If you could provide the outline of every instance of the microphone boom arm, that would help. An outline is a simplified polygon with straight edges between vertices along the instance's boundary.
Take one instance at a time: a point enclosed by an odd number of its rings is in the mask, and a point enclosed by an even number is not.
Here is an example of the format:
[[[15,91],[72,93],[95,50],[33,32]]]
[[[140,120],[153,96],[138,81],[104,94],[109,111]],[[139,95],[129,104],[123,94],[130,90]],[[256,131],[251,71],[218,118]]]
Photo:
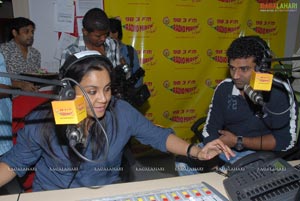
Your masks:
[[[51,99],[58,100],[71,100],[75,98],[75,92],[68,81],[51,79],[52,80],[39,78],[28,76],[26,76],[15,74],[0,72],[0,77],[8,77],[12,79],[25,80],[25,81],[41,83],[45,84],[58,86],[62,87],[61,91],[57,94],[53,94],[39,93],[35,92],[23,91],[19,89],[6,89],[0,88],[0,92],[3,93],[15,95],[20,95],[38,97]]]
[[[296,57],[291,57],[277,58],[264,58],[263,57],[262,62],[268,62],[283,61],[289,61],[300,60],[300,56]]]

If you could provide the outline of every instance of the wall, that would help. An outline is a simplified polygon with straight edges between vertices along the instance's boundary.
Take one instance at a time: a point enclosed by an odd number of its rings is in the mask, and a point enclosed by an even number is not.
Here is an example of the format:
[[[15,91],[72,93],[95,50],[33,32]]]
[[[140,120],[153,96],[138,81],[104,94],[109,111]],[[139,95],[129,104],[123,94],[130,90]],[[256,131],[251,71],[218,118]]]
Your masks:
[[[12,2],[7,1],[3,1],[2,5],[1,3],[0,6],[0,18],[12,18],[13,16]]]
[[[14,17],[24,17],[29,18],[29,7],[28,7],[29,5],[28,0],[12,0],[13,7],[13,11]]]
[[[290,12],[289,14],[288,27],[286,36],[285,55],[283,56],[287,57],[291,57],[300,47],[300,19],[300,4],[298,1],[298,8],[297,12]]]
[[[288,27],[287,32],[286,39],[285,56],[287,57],[292,56],[293,53],[300,48],[300,19],[299,21],[300,8],[298,8],[297,12],[289,13]],[[12,0],[13,8],[13,13],[14,17],[22,16],[24,17],[28,17],[30,16],[29,5],[29,0]],[[46,41],[41,37],[41,39],[37,40],[36,39],[35,45],[42,43],[40,44],[42,45],[38,45],[39,47],[46,46],[47,46]],[[40,9],[30,11],[33,12],[41,12],[46,11],[46,15],[48,13],[49,9],[45,6],[44,6]],[[49,1],[53,2],[56,0],[39,0],[36,2],[40,2],[40,5],[46,5],[50,2]],[[45,24],[39,24],[37,21],[37,26],[43,29],[43,27],[47,25]],[[291,0],[291,2],[296,2],[298,3],[298,7],[300,7],[300,3],[296,0]],[[42,53],[47,55],[48,52],[45,48],[45,54],[43,50]],[[51,20],[51,14],[47,17]],[[41,33],[37,33],[37,38],[40,38],[38,35]],[[57,41],[51,41],[54,43]],[[0,12],[0,16],[1,14],[3,12]],[[43,61],[46,62],[48,61]]]

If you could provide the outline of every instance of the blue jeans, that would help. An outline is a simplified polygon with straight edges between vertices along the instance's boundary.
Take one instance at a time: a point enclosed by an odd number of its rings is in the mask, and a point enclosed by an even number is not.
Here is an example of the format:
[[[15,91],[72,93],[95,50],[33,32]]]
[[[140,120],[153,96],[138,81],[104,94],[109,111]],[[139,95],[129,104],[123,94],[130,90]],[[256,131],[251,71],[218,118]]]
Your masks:
[[[183,176],[190,175],[199,174],[198,170],[201,170],[201,167],[197,168],[193,168],[188,165],[187,163],[181,162],[175,162],[175,168],[179,175],[179,176]],[[219,155],[220,159],[221,159],[227,163],[233,164],[236,161],[245,156],[255,152],[256,151],[246,151],[240,152],[232,151],[235,153],[235,157],[230,158],[230,160],[227,160],[227,159],[224,153],[223,153]],[[205,145],[202,143],[200,143],[196,146],[202,147]],[[224,167],[220,167],[219,169],[224,169]]]

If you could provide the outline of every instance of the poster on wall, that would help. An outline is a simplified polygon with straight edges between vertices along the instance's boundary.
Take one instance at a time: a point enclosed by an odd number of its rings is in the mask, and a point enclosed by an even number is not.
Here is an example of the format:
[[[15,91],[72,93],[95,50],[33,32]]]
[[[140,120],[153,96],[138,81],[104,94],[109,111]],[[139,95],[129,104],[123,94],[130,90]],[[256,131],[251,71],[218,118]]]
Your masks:
[[[57,72],[59,67],[59,57],[60,53],[56,51],[58,46],[62,48],[73,42],[77,38],[81,18],[87,7],[102,6],[109,17],[118,17],[122,20],[123,28],[123,42],[134,46],[138,53],[140,64],[146,72],[144,80],[151,92],[151,97],[143,109],[146,117],[156,124],[173,128],[177,135],[185,139],[189,139],[194,135],[189,129],[196,119],[206,115],[213,92],[218,83],[226,77],[228,72],[226,53],[227,47],[234,38],[244,35],[259,35],[266,40],[274,53],[281,58],[285,52],[285,42],[288,17],[293,12],[292,8],[262,7],[263,0],[245,1],[238,0],[232,1],[216,0],[212,1],[194,0],[107,0],[103,1],[97,0],[76,0],[74,12],[74,33],[61,32],[62,46],[58,41],[58,33],[55,27],[55,18],[54,14],[56,0],[28,0],[30,17],[36,24],[35,40],[34,45],[42,54],[42,67],[48,69],[49,72]],[[71,22],[70,17],[60,18],[65,22]]]
[[[123,42],[134,46],[138,52],[141,65],[146,72],[144,80],[151,92],[151,96],[143,109],[146,117],[154,123],[166,127],[171,127],[177,135],[187,140],[191,140],[194,135],[190,129],[193,123],[198,119],[206,115],[215,88],[222,80],[228,76],[228,70],[226,54],[226,49],[233,39],[246,35],[258,35],[265,39],[273,50],[279,55],[283,55],[286,30],[287,12],[262,12],[260,1],[195,1],[177,0],[173,1],[143,0],[138,1],[132,0],[110,0],[104,2],[104,9],[109,17],[117,17],[121,19],[123,31]]]

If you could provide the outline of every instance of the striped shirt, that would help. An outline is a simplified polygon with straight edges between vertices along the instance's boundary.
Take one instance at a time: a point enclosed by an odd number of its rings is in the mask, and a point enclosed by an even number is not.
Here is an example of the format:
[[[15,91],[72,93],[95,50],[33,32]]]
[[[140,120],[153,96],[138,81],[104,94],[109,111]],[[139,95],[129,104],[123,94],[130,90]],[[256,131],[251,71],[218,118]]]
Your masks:
[[[120,55],[119,46],[117,42],[109,37],[107,37],[105,43],[104,43],[106,55],[105,55],[112,63],[114,67],[115,67],[120,64]],[[85,44],[82,36],[81,36],[77,38],[77,40],[63,51],[60,63],[60,65],[61,67],[64,63],[67,57],[76,53],[86,50],[88,50]]]
[[[0,101],[0,155],[4,154],[6,152],[11,149],[13,145],[12,140],[12,102],[10,98],[1,98]],[[4,60],[4,58],[2,54],[0,54],[0,72],[7,72],[6,70],[6,66]],[[9,78],[5,77],[0,77],[0,84],[11,85],[11,81]]]

